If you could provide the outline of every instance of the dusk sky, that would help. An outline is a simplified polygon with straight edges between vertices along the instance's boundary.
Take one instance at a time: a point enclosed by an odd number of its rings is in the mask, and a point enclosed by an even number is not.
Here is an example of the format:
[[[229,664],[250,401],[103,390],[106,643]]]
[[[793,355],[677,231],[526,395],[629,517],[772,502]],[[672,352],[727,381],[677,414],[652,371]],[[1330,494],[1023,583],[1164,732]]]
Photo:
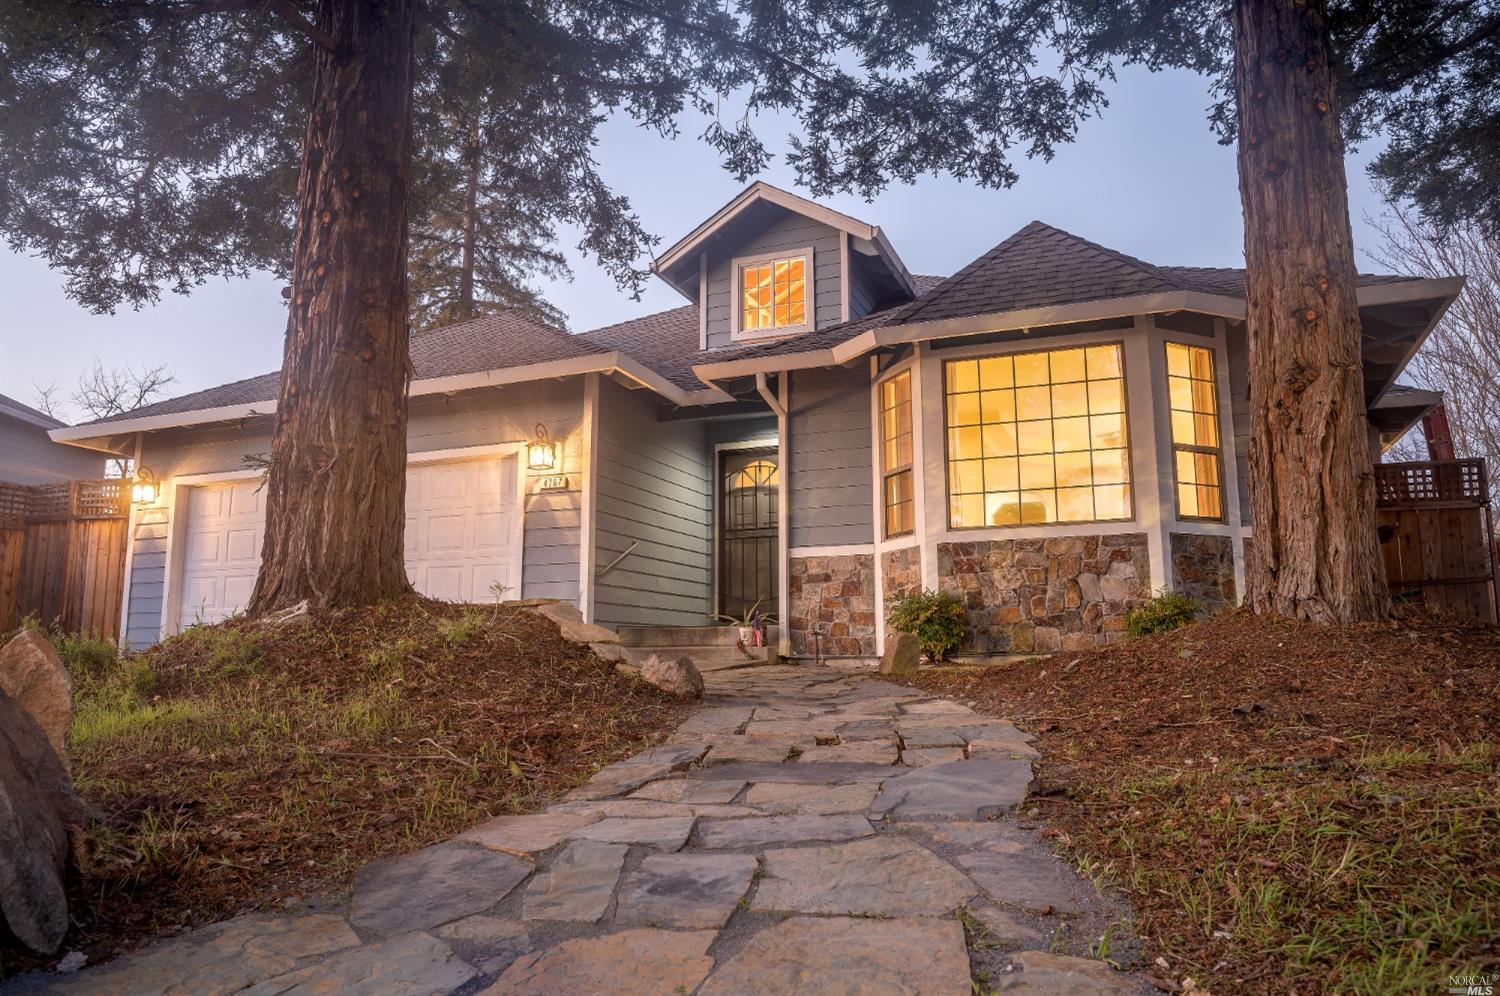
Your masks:
[[[1243,264],[1241,218],[1233,149],[1216,144],[1203,112],[1209,101],[1205,80],[1186,72],[1123,71],[1102,118],[1086,122],[1075,145],[1063,147],[1052,163],[1017,158],[1022,180],[1010,190],[987,190],[946,177],[925,177],[912,186],[893,186],[870,204],[850,195],[825,200],[831,206],[883,228],[911,272],[948,275],[1034,218],[1150,261],[1165,264],[1237,266]],[[212,280],[187,297],[167,293],[156,308],[94,316],[64,296],[62,275],[50,272],[41,260],[0,253],[0,392],[35,405],[38,385],[56,382],[65,395],[96,357],[107,366],[167,364],[178,379],[168,392],[174,395],[270,371],[279,366],[285,317],[278,285],[268,274],[235,281]],[[702,122],[684,120],[681,138],[669,143],[621,118],[603,128],[596,154],[604,174],[667,247],[742,189],[697,137]],[[600,269],[573,249],[565,234],[564,247],[576,273],[573,281],[544,285],[549,298],[568,315],[570,328],[578,331],[679,305],[683,299],[658,280],[640,302],[623,295]],[[1348,158],[1350,201],[1360,268],[1374,265],[1364,251],[1376,237],[1363,218],[1382,207],[1363,170],[1374,146]],[[797,191],[791,170],[779,162],[759,178]],[[761,132],[770,138],[786,134],[788,122],[765,118]]]

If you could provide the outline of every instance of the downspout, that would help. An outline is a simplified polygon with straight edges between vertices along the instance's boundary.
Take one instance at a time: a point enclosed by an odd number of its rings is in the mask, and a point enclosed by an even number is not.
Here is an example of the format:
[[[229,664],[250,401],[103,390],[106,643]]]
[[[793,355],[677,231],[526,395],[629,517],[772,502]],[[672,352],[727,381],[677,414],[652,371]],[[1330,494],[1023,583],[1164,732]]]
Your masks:
[[[757,392],[778,418],[778,472],[781,480],[778,489],[778,560],[777,583],[778,615],[778,655],[783,658],[790,655],[789,604],[789,557],[788,512],[789,508],[788,441],[788,414],[785,402],[787,385],[785,373],[778,378],[780,397],[770,389],[765,372],[756,372],[755,379]]]

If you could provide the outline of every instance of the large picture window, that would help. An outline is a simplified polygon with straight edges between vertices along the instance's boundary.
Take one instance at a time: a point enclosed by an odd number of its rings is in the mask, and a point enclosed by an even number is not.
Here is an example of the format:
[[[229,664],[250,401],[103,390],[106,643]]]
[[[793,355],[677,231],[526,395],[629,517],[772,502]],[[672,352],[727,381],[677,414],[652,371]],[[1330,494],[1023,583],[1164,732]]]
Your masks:
[[[739,269],[742,302],[740,331],[751,332],[800,327],[808,324],[807,307],[806,257],[797,256],[742,265]]]
[[[1130,519],[1132,511],[1122,352],[1118,344],[1103,345],[948,361],[945,366],[950,526],[957,528]]]
[[[890,537],[911,533],[914,529],[913,460],[913,445],[911,375],[908,369],[880,383],[880,423],[882,486],[884,510],[885,536]]]
[[[1178,513],[1180,518],[1223,520],[1223,510],[1220,438],[1212,351],[1204,347],[1168,342],[1166,348],[1169,399]]]

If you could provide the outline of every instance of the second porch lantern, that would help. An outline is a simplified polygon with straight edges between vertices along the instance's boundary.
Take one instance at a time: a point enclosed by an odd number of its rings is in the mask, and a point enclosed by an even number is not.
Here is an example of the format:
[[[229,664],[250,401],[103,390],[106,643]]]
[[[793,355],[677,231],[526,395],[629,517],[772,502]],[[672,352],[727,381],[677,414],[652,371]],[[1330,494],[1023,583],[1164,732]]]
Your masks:
[[[528,469],[535,471],[544,471],[553,469],[556,465],[556,444],[551,441],[544,426],[538,423],[535,438],[528,446]]]

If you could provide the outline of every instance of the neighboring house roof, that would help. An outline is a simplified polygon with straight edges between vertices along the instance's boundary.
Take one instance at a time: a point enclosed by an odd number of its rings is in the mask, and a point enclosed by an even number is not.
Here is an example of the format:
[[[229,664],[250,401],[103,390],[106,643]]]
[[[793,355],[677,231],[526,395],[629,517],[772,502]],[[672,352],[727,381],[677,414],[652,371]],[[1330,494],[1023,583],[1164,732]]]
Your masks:
[[[0,393],[0,416],[10,417],[44,429],[51,429],[66,426],[64,422]]]

